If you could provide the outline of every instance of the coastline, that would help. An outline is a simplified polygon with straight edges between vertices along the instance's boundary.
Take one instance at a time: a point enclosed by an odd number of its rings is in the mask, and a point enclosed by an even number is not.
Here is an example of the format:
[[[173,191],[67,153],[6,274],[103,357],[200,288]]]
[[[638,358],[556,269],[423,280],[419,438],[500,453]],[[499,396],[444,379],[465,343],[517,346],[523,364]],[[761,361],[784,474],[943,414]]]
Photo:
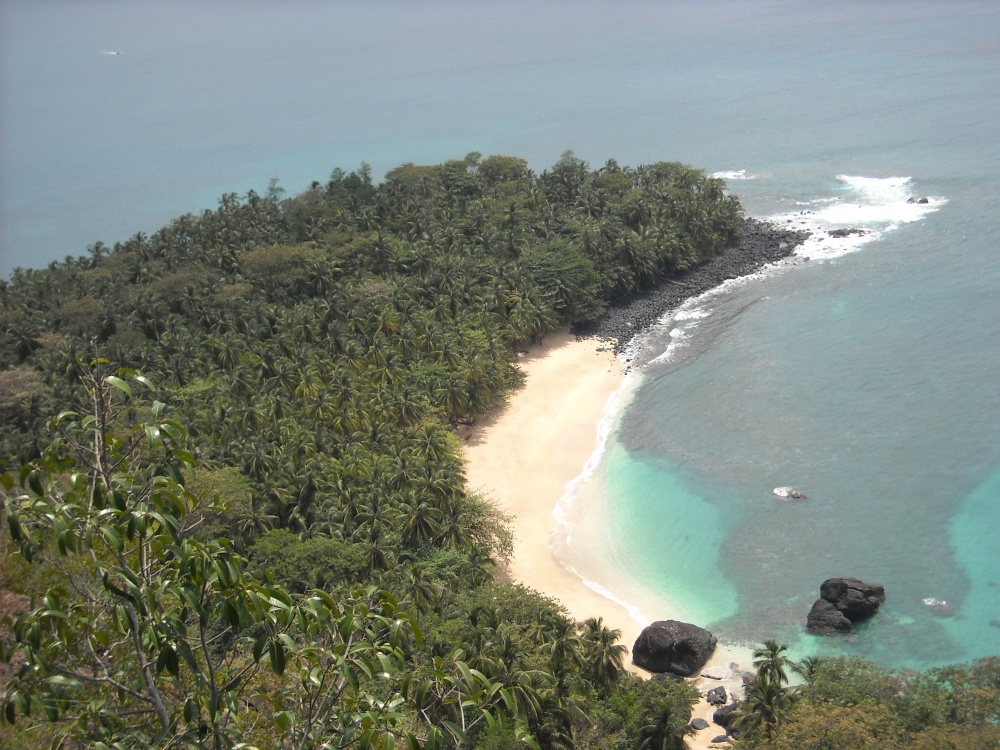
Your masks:
[[[789,258],[810,236],[811,232],[791,229],[762,220],[747,218],[744,224],[744,232],[735,245],[726,249],[715,257],[687,271],[663,279],[651,288],[638,291],[627,297],[612,303],[604,313],[593,321],[574,325],[571,332],[581,337],[605,340],[616,354],[623,354],[629,361],[634,360],[636,354],[631,344],[633,340],[660,322],[663,317],[687,301],[719,287],[728,281],[753,275],[767,266]]]
[[[491,498],[501,510],[511,516],[514,533],[514,550],[508,570],[510,578],[557,600],[579,622],[593,616],[602,616],[608,626],[622,631],[622,640],[629,648],[642,630],[625,608],[591,589],[553,554],[549,542],[555,523],[554,512],[568,484],[577,478],[598,444],[597,426],[603,415],[606,402],[625,380],[624,366],[608,347],[595,339],[580,340],[567,330],[549,336],[522,356],[520,364],[527,383],[502,410],[484,419],[463,433],[468,487]]]
[[[595,339],[580,339],[566,330],[550,336],[523,356],[520,363],[527,382],[504,408],[459,433],[465,448],[467,483],[472,490],[483,493],[513,518],[514,550],[508,570],[511,579],[557,601],[576,622],[600,616],[607,627],[621,631],[621,643],[627,647],[626,669],[647,678],[649,673],[631,664],[631,648],[644,627],[655,620],[674,618],[674,606],[654,594],[629,585],[624,572],[604,567],[605,579],[617,579],[613,591],[598,592],[554,553],[552,542],[558,526],[555,511],[599,445],[599,428],[608,403],[626,383],[625,364],[604,344]],[[701,693],[720,685],[742,697],[741,670],[750,664],[748,649],[720,642],[701,675],[693,681]],[[696,750],[709,747],[711,738],[723,731],[713,724],[688,739],[688,747]],[[694,708],[692,718],[710,718],[713,709],[703,698]],[[620,592],[618,582],[626,589],[629,605],[609,596]],[[650,618],[641,624],[632,613],[639,608]],[[606,564],[595,545],[592,563]]]
[[[593,497],[585,497],[583,503],[568,503],[569,496],[593,469],[614,416],[605,413],[608,408],[619,410],[628,397],[626,376],[637,353],[630,343],[682,303],[718,287],[729,280],[748,276],[793,254],[809,234],[749,219],[741,241],[708,263],[612,306],[596,321],[554,334],[522,356],[520,365],[525,375],[525,386],[501,410],[460,433],[464,443],[468,486],[492,499],[511,518],[515,537],[509,572],[511,579],[558,601],[575,621],[601,616],[608,627],[621,631],[621,642],[629,651],[625,662],[630,670],[645,677],[648,673],[631,665],[631,648],[644,627],[654,620],[675,618],[675,606],[627,579],[627,575],[602,556],[600,540],[585,540],[586,568],[601,570],[604,583],[595,585],[571,567],[564,538],[582,512],[600,514],[603,510]],[[718,684],[742,698],[741,669],[750,667],[751,649],[721,642],[695,682],[701,694]],[[689,748],[706,748],[720,728],[712,725],[689,739]],[[695,707],[693,717],[709,718],[714,710],[703,698]]]

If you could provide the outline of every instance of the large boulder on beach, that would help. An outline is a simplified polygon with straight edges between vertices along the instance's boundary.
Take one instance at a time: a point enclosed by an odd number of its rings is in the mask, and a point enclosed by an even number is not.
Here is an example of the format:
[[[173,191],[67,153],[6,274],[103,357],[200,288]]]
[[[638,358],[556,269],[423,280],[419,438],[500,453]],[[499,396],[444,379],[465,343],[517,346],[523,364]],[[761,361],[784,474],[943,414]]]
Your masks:
[[[728,697],[724,686],[718,686],[711,689],[705,694],[706,701],[711,705],[716,707],[721,706],[727,703]]]
[[[671,673],[686,677],[697,674],[711,656],[717,644],[717,638],[711,632],[695,625],[672,620],[654,622],[644,629],[636,641],[632,651],[634,664],[651,672],[660,673]]]
[[[864,620],[873,616],[885,599],[884,587],[880,584],[867,582],[852,578],[832,578],[824,581],[820,589],[820,598],[814,604],[807,618],[807,629],[814,633],[821,634],[850,631],[854,622]]]
[[[733,728],[736,717],[736,713],[742,704],[739,702],[734,702],[730,704],[716,709],[712,715],[712,719],[714,723],[724,728],[729,732]]]

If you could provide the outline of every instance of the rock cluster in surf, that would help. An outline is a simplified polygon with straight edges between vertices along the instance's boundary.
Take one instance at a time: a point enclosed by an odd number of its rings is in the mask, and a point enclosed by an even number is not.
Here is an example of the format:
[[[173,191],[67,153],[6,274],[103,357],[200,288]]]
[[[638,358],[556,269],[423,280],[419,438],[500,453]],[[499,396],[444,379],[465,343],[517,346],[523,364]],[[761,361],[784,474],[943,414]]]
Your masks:
[[[575,325],[572,332],[579,336],[605,339],[613,342],[615,354],[623,353],[632,338],[656,323],[668,312],[689,299],[716,287],[726,281],[755,273],[765,266],[791,255],[797,246],[810,236],[809,232],[792,230],[770,223],[747,218],[740,241],[714,258],[686,272],[663,280],[651,289],[641,291],[609,306],[606,312],[593,321]]]
[[[814,604],[807,618],[807,629],[814,634],[828,634],[840,632],[849,632],[855,622],[867,619],[874,615],[885,600],[884,588],[881,584],[865,582],[854,578],[832,578],[824,582],[820,589],[820,597]]]

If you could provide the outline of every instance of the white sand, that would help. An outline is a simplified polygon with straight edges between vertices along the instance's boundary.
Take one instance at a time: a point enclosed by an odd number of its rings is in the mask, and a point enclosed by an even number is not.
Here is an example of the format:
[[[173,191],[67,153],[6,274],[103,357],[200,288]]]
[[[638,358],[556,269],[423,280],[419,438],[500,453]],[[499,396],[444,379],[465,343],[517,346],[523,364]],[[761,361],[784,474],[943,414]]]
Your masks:
[[[521,364],[527,383],[501,412],[481,421],[465,434],[468,486],[493,499],[500,509],[512,516],[515,536],[514,551],[509,570],[512,579],[559,601],[578,622],[599,615],[608,627],[622,631],[622,643],[630,649],[645,624],[635,622],[626,608],[591,589],[553,555],[549,541],[555,522],[553,512],[568,484],[579,475],[598,444],[597,428],[609,398],[625,381],[621,363],[596,340],[577,341],[568,331],[549,337],[523,357]],[[727,690],[739,683],[729,666],[735,661],[748,666],[746,650],[720,646],[702,673],[726,676]],[[642,611],[657,620],[673,617],[666,602],[658,607],[656,596],[644,597]],[[690,748],[709,748],[711,738],[724,732],[714,724],[687,741]],[[703,700],[696,708],[694,716],[705,718],[712,710]],[[702,692],[720,683],[699,678],[697,683]]]

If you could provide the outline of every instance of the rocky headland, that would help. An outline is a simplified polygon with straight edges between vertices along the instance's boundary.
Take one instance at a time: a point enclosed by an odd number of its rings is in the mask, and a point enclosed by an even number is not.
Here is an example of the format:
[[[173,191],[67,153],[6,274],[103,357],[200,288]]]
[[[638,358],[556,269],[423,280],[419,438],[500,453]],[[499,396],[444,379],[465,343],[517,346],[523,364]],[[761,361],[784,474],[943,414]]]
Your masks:
[[[792,230],[770,223],[751,218],[746,219],[743,234],[738,242],[712,259],[688,271],[662,280],[654,287],[636,293],[609,306],[605,312],[595,320],[575,325],[571,331],[579,337],[596,338],[609,341],[616,355],[624,352],[632,339],[656,323],[667,313],[687,300],[712,289],[729,280],[753,274],[768,265],[791,255],[797,247],[810,236],[809,232]]]

